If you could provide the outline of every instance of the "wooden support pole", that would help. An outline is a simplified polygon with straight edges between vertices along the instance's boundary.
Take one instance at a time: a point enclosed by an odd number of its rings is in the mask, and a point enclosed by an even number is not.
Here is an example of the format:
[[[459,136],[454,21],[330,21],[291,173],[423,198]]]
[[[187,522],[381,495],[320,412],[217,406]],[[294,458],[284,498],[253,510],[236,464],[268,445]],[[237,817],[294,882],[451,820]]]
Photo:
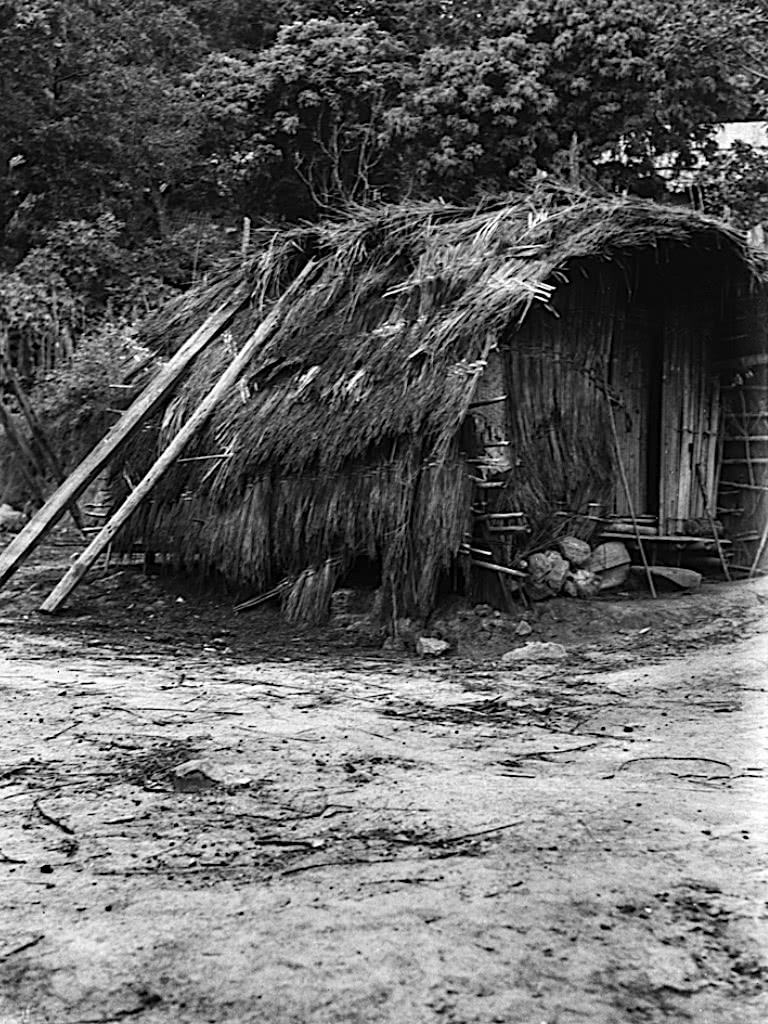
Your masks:
[[[293,297],[295,291],[315,267],[311,260],[237,353],[213,387],[137,486],[82,553],[40,607],[40,612],[53,613],[58,609],[127,520],[176,460],[222,399],[236,383],[258,349],[268,338],[283,315],[285,307]]]
[[[516,570],[509,567],[499,565],[482,560],[471,558],[472,565],[492,571],[498,574],[508,575],[518,579],[524,580],[528,578],[528,574],[519,570]]]
[[[88,485],[109,462],[122,445],[134,435],[188,366],[206,347],[247,301],[250,289],[244,281],[226,302],[218,307],[158,372],[148,385],[105,436],[56,491],[0,555],[0,587],[4,584],[64,514],[69,505],[79,497]]]
[[[613,410],[611,397],[606,384],[605,392],[608,406],[609,418],[621,480],[636,539],[650,592],[653,598],[657,599],[657,593],[643,543],[634,509],[634,505],[621,454],[621,450]]]
[[[750,568],[749,576],[752,577],[759,573],[759,564],[768,545],[768,518],[767,518],[754,559]]]
[[[697,480],[702,496],[704,511],[714,538],[720,562],[727,581],[731,582],[731,576],[717,529],[711,510],[700,464],[696,462],[695,469]]]

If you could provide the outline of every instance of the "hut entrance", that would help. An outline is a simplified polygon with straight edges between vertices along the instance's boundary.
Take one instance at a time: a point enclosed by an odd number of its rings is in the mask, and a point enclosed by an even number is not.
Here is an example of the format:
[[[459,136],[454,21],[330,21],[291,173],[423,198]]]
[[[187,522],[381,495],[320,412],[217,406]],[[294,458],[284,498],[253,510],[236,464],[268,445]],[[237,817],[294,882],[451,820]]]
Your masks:
[[[642,518],[656,520],[659,512],[662,453],[660,425],[664,400],[664,333],[661,319],[653,309],[643,305],[633,304],[622,310],[615,323],[608,363],[608,379],[616,404],[614,413],[620,457],[625,469],[632,505],[618,480],[614,492],[612,513],[619,517],[629,517],[632,511]]]
[[[501,351],[505,377],[491,359],[487,400],[503,393],[513,396],[507,405],[482,410],[486,461],[493,452],[499,473],[508,468],[514,474],[504,495],[505,510],[535,510],[543,522],[554,498],[569,514],[580,515],[596,504],[626,533],[633,512],[648,535],[679,537],[697,533],[708,508],[715,509],[717,443],[720,417],[720,388],[712,363],[722,322],[719,286],[708,277],[704,283],[684,259],[667,259],[655,251],[628,263],[582,264],[570,270],[567,286],[558,288],[548,310],[534,310]],[[618,441],[617,452],[607,411],[611,400]],[[488,442],[490,421],[494,415],[504,420]],[[623,464],[629,491],[627,495],[619,472],[617,454]]]
[[[717,441],[720,416],[720,385],[711,365],[719,319],[712,298],[685,281],[662,274],[659,267],[644,268],[626,303],[616,314],[609,361],[609,384],[617,401],[616,418],[620,456],[625,467],[633,509],[644,525],[661,535],[678,536],[690,533],[705,515],[705,494],[709,505],[715,507]],[[614,490],[613,513],[617,518],[628,518],[631,510],[623,488],[617,480]]]

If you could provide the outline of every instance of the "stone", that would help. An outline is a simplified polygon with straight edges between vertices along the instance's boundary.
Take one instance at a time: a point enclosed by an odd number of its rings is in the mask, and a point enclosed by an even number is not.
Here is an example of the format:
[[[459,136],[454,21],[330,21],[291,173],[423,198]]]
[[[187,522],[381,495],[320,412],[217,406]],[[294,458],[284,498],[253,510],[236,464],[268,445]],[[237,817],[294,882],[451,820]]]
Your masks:
[[[416,641],[416,651],[420,656],[435,657],[444,654],[450,649],[450,645],[447,641],[431,637],[421,636]]]
[[[9,532],[16,533],[22,530],[27,521],[27,516],[22,512],[13,508],[10,504],[4,503],[0,505],[0,532]]]
[[[582,568],[574,571],[566,580],[564,586],[564,592],[569,596],[584,599],[588,599],[596,596],[600,589],[600,579],[596,574],[587,569]]]
[[[502,664],[510,664],[523,661],[540,661],[561,660],[567,657],[567,651],[563,645],[551,642],[531,641],[516,649],[506,652],[501,658]]]
[[[396,620],[395,625],[395,635],[400,638],[408,645],[414,645],[419,634],[419,625],[410,618],[406,617],[401,617]]]
[[[601,591],[618,587],[624,584],[629,576],[630,568],[630,563],[624,563],[605,570],[597,574]]]
[[[550,569],[550,565],[549,552],[537,552],[529,556],[528,561],[528,570],[530,582],[534,584],[543,583]]]
[[[654,579],[655,584],[658,590],[660,585],[669,584],[669,589],[692,590],[697,589],[701,584],[703,575],[695,571],[677,567],[652,565],[649,569]],[[631,572],[645,581],[646,578],[644,566],[633,566]]]
[[[331,616],[349,613],[355,598],[355,592],[353,589],[345,588],[334,591],[331,596],[330,603],[330,612]]]
[[[524,619],[521,619],[516,626],[514,630],[515,635],[522,637],[529,635],[533,632],[533,629],[528,621]]]
[[[589,562],[592,552],[589,544],[585,541],[573,536],[567,536],[560,539],[557,543],[557,548],[572,568],[577,569],[585,566]]]
[[[591,571],[599,573],[623,564],[629,564],[631,560],[628,550],[622,542],[610,541],[599,545],[593,550],[587,566]]]
[[[402,637],[388,636],[385,639],[382,645],[382,650],[386,652],[396,652],[401,653],[407,651],[407,646]]]
[[[185,793],[194,793],[216,788],[233,788],[247,786],[255,780],[255,774],[249,766],[245,765],[217,763],[209,759],[195,759],[183,763],[175,767],[172,774],[172,784],[175,791]]]
[[[629,575],[631,559],[628,550],[622,542],[611,541],[598,545],[592,552],[587,568],[598,576],[601,590],[610,589],[622,585]]]
[[[557,551],[536,552],[528,558],[529,579],[526,585],[526,591],[533,600],[543,600],[560,592],[569,571],[569,564]]]
[[[569,572],[569,562],[556,552],[551,552],[550,563],[550,568],[545,578],[546,585],[555,593],[559,593]]]

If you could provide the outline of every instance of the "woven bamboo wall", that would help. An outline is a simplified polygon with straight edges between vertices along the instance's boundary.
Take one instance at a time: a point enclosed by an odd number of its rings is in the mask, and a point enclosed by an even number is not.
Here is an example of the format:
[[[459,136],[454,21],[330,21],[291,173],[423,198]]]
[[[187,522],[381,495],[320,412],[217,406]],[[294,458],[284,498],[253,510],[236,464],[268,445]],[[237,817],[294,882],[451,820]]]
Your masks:
[[[616,307],[623,287],[620,272],[614,264],[608,264],[592,275],[577,274],[569,285],[560,287],[554,296],[552,311],[537,308],[503,348],[507,377],[509,429],[512,462],[516,472],[508,496],[513,505],[542,518],[558,508],[584,512],[590,503],[604,503],[612,493],[612,458],[607,416],[606,382],[607,366],[615,324]]]

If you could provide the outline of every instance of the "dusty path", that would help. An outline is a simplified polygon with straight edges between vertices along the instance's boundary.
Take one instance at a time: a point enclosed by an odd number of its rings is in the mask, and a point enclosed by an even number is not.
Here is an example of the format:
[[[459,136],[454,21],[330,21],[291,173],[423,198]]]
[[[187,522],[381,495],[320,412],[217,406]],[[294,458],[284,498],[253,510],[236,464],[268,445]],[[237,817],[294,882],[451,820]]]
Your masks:
[[[631,627],[570,646],[567,661],[511,668],[466,659],[431,663],[349,650],[317,654],[251,633],[247,652],[171,636],[163,646],[139,631],[131,644],[91,621],[40,626],[1,604],[0,705],[3,734],[0,758],[0,1023],[7,1024],[266,1022],[277,1024],[430,1024],[548,1024],[694,1021],[698,1024],[765,1024],[768,1014],[768,648],[761,624],[767,585],[745,584],[654,610],[655,627]],[[200,758],[218,785],[184,793],[172,786],[173,767]]]

